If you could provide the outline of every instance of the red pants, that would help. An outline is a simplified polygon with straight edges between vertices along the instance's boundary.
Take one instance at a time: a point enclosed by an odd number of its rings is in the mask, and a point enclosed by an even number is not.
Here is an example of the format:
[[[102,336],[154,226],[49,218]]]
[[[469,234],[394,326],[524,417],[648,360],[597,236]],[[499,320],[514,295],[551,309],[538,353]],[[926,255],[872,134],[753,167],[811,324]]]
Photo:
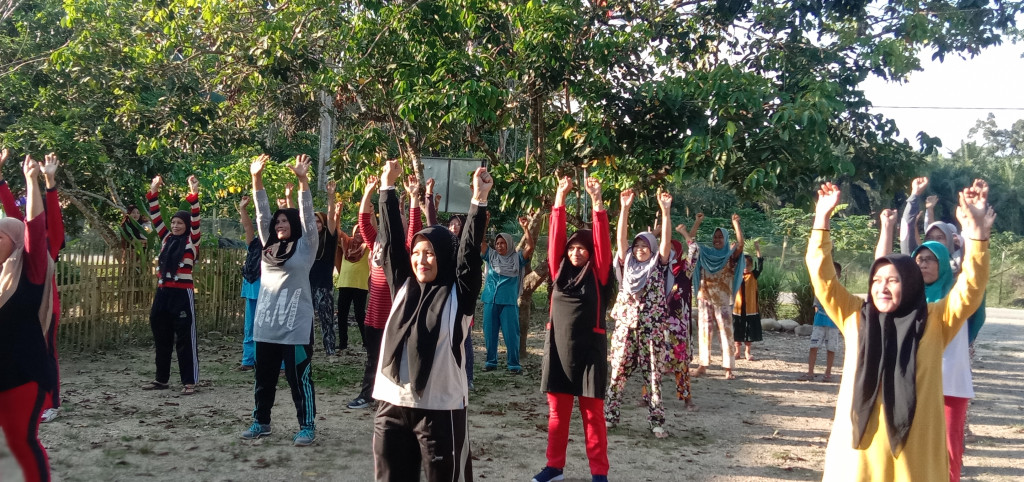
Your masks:
[[[600,398],[576,397],[579,401],[586,441],[586,449],[592,475],[607,475],[609,468],[607,453],[607,436],[604,413],[604,400]],[[547,460],[547,466],[560,469],[564,468],[566,459],[566,450],[569,436],[570,420],[574,396],[568,394],[548,392],[547,396],[549,405],[548,447],[546,452]]]
[[[40,391],[37,383],[33,382],[0,392],[0,425],[5,435],[8,446],[21,467],[26,481],[30,482],[51,480],[47,453],[38,440],[38,430],[43,402],[47,395],[45,392]]]
[[[944,396],[944,408],[946,428],[946,441],[950,472],[950,482],[960,482],[964,447],[964,436],[967,410],[970,399],[965,398]]]

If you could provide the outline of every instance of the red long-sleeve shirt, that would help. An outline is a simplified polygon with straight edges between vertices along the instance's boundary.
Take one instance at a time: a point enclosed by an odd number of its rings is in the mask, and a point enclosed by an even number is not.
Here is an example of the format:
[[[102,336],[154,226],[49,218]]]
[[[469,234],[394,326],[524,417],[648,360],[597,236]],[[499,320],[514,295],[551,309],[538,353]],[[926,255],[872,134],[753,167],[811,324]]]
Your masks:
[[[198,255],[198,246],[201,235],[200,228],[200,207],[198,194],[191,193],[186,196],[186,200],[190,205],[190,230],[188,243],[180,266],[173,280],[161,280],[161,288],[175,288],[190,289],[194,287],[192,274],[195,261]],[[169,230],[162,221],[159,202],[158,193],[147,192],[146,196],[149,203],[149,212],[155,229],[163,243],[169,234]]]
[[[371,259],[369,285],[369,299],[365,324],[373,328],[383,330],[391,310],[392,300],[389,287],[383,269],[379,267],[374,266]],[[365,242],[373,249],[375,245],[378,232],[372,222],[373,213],[359,213],[358,228]],[[409,210],[409,220],[406,239],[408,248],[413,236],[422,229],[421,209],[417,207]]]

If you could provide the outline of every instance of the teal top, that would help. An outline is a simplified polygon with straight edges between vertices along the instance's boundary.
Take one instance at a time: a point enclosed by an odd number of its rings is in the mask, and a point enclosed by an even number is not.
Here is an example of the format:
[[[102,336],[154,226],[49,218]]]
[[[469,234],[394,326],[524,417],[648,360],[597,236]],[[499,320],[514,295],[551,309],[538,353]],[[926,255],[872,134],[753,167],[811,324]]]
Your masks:
[[[521,252],[516,252],[519,258],[520,270],[520,275],[513,277],[501,275],[495,272],[491,264],[487,263],[486,277],[481,297],[481,302],[488,303],[507,305],[517,305],[520,291],[523,269],[526,265],[528,260],[522,256]],[[487,254],[492,248],[488,247],[484,254],[483,258],[486,262],[489,258]]]

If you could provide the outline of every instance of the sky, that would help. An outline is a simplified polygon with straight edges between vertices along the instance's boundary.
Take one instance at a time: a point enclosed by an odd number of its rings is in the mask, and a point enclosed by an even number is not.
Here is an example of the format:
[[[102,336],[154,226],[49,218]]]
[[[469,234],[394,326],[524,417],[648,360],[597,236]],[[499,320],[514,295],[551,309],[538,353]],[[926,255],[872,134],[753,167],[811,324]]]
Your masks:
[[[974,58],[963,59],[949,55],[944,62],[932,61],[930,51],[921,56],[923,71],[913,73],[907,82],[900,84],[889,82],[873,77],[861,84],[866,96],[875,106],[871,110],[895,120],[900,131],[900,137],[908,139],[913,147],[918,147],[917,135],[921,130],[941,139],[943,144],[941,152],[948,152],[957,149],[962,141],[969,141],[968,132],[979,119],[984,119],[992,112],[1000,128],[1007,128],[1015,121],[1024,117],[1024,59],[1020,58],[1024,50],[1024,44],[1005,44],[987,49]],[[934,107],[959,107],[971,109],[938,109]],[[910,109],[897,107],[928,107]]]

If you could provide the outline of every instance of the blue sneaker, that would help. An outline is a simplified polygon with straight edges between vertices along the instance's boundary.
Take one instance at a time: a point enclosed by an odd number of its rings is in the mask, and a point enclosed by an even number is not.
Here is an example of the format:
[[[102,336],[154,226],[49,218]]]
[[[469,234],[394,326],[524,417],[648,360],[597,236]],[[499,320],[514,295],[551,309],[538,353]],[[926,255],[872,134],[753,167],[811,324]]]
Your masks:
[[[534,476],[531,482],[542,482],[559,481],[564,480],[563,470],[545,466],[541,472]]]
[[[592,482],[608,482],[608,479],[606,475],[592,475]]]
[[[240,434],[240,438],[247,440],[255,440],[261,437],[269,435],[273,432],[270,424],[261,424],[257,422],[253,422],[251,426]]]
[[[315,434],[313,428],[304,428],[297,432],[293,438],[294,446],[308,446],[312,444],[315,439]]]

